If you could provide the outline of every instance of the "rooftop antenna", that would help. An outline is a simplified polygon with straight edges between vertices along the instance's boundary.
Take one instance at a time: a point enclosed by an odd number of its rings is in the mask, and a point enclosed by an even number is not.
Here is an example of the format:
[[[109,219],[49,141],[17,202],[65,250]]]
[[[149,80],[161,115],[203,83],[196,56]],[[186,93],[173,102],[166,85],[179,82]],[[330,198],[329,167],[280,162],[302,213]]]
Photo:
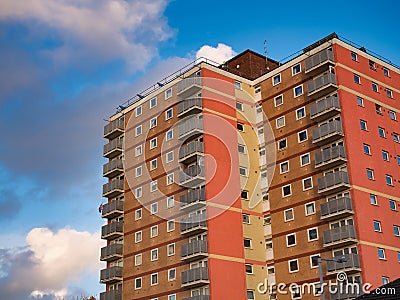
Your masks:
[[[265,38],[264,43],[264,54],[266,61],[266,69],[269,70],[268,64],[267,49],[267,42]]]

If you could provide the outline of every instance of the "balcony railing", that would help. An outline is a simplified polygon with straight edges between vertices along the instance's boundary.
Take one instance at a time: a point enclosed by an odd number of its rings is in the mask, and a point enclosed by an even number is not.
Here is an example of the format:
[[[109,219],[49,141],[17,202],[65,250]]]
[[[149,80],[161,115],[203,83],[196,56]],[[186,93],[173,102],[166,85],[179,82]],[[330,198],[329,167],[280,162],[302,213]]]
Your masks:
[[[347,272],[345,273],[357,272],[361,271],[359,255],[357,254],[351,253],[338,257],[333,257],[333,260],[337,260],[342,257],[345,257],[346,261],[342,263],[328,260],[327,263],[327,275],[329,275],[340,272]]]
[[[113,178],[123,173],[123,164],[122,159],[115,159],[103,165],[103,177]]]
[[[321,73],[325,71],[329,68],[329,66],[334,64],[334,55],[332,50],[327,48],[311,56],[305,60],[305,73],[311,75],[313,75]]]
[[[178,130],[179,134],[178,137],[179,139],[183,140],[189,137],[195,137],[203,133],[203,122],[202,115],[196,115],[186,120],[185,120],[178,125]]]
[[[101,249],[101,255],[100,260],[103,261],[112,261],[117,259],[122,258],[123,252],[123,244],[111,244],[107,246],[102,248]]]
[[[195,234],[206,231],[207,230],[206,215],[207,214],[198,214],[185,218],[181,219],[180,230],[181,228],[181,234]]]
[[[357,242],[356,232],[354,226],[352,225],[346,225],[323,232],[323,243],[324,247],[330,247],[343,246]]]
[[[319,98],[332,92],[336,90],[337,88],[337,83],[335,74],[331,73],[328,73],[316,78],[308,83],[308,96],[315,99],[315,98]]]
[[[183,209],[187,209],[196,210],[205,205],[206,201],[205,189],[197,189],[195,190],[189,190],[189,192],[180,196],[180,208]]]
[[[341,192],[349,188],[350,186],[349,182],[348,173],[344,171],[338,171],[336,172],[327,174],[321,178],[318,179],[318,193],[328,194]]]
[[[321,204],[320,207],[321,215],[321,219],[328,220],[332,220],[334,219],[346,217],[350,215],[354,214],[354,212],[352,206],[352,202],[351,198],[345,197],[341,197]]]
[[[330,118],[341,112],[339,98],[335,96],[331,96],[329,97],[324,99],[317,102],[310,106],[310,119],[319,122],[326,119]]]
[[[123,222],[119,221],[117,222],[112,222],[103,226],[102,227],[102,239],[110,240],[114,239],[123,235]]]
[[[124,121],[122,120],[117,119],[113,121],[112,121],[104,127],[104,138],[113,139],[117,137],[123,133],[124,131]]]
[[[123,180],[116,178],[103,185],[103,191],[102,196],[105,197],[112,198],[121,194],[124,192],[124,180]]]
[[[185,99],[178,103],[178,112],[177,116],[180,118],[187,116],[187,115],[200,113],[202,110],[202,98],[198,97],[194,97],[196,98],[191,98]]]
[[[344,135],[342,128],[342,124],[340,120],[334,120],[327,123],[323,124],[318,127],[313,129],[313,143],[320,145],[330,143],[334,141],[343,137]]]
[[[121,154],[122,154],[123,147],[123,143],[121,139],[115,139],[104,145],[103,152],[103,156],[107,158],[111,159]]]
[[[109,291],[100,293],[100,300],[122,300],[122,290],[111,290]]]
[[[198,76],[191,76],[180,81],[177,85],[177,95],[181,97],[182,98],[186,98],[193,95],[197,93],[201,90],[202,86],[202,78]]]
[[[334,300],[355,299],[363,294],[363,286],[360,284],[349,284],[346,286],[338,287],[338,289],[337,293],[334,293],[330,294],[330,300]]]
[[[198,286],[204,285],[209,283],[208,271],[208,267],[202,267],[198,268],[192,269],[185,271],[182,272],[182,287],[188,287],[192,288]]]
[[[200,295],[196,296],[194,296],[187,298],[182,299],[184,300],[210,300],[210,296],[208,295]]]
[[[193,161],[197,161],[197,157],[198,155],[202,155],[204,152],[204,145],[202,142],[198,141],[193,141],[183,145],[182,145],[179,151],[179,161],[180,163],[189,164],[195,162]]]
[[[180,172],[180,179],[179,183],[183,186],[192,188],[199,185],[204,183],[204,179],[205,180],[203,167],[201,167],[197,165],[194,165],[189,167],[183,171]]]
[[[208,256],[208,254],[207,241],[203,240],[194,240],[188,244],[182,245],[181,248],[181,259],[183,260],[190,261],[203,258]]]
[[[318,168],[320,167],[326,169],[324,168],[329,169],[345,163],[347,160],[345,149],[343,146],[339,145],[324,150],[315,154],[315,167]]]
[[[122,200],[114,200],[104,205],[103,206],[102,213],[102,217],[105,218],[114,218],[124,213],[124,201]]]
[[[109,268],[101,270],[100,277],[100,282],[102,283],[111,284],[120,281],[122,281],[122,267],[116,266],[114,266]]]

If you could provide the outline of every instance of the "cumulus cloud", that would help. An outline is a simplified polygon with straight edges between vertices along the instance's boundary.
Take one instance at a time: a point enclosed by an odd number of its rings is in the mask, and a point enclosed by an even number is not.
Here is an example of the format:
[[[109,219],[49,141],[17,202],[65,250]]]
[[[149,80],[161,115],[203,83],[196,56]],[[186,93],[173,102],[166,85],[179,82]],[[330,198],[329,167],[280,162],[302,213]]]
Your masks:
[[[99,233],[92,234],[84,231],[80,232],[70,228],[65,228],[58,231],[54,232],[47,228],[33,228],[26,237],[27,247],[16,249],[0,249],[0,288],[2,300],[25,300],[31,297],[41,298],[56,299],[64,296],[68,294],[67,287],[70,284],[79,281],[83,275],[89,274],[95,272],[97,273],[100,268],[99,255],[101,244]]]
[[[211,60],[220,64],[221,64],[226,61],[233,57],[237,54],[230,46],[220,43],[215,47],[214,47],[207,45],[202,46],[197,52],[196,54],[196,58],[200,58],[202,57],[207,58]]]

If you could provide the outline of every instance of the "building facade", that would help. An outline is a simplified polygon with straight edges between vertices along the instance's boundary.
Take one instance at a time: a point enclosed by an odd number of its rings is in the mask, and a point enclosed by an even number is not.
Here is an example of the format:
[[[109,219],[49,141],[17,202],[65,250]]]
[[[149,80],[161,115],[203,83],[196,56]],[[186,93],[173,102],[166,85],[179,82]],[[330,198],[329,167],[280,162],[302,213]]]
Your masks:
[[[109,179],[103,187],[103,197],[108,199],[101,212],[107,223],[102,228],[102,238],[108,242],[101,250],[101,260],[108,264],[101,272],[99,280],[107,286],[100,298],[104,300],[133,299],[184,300],[245,299],[320,299],[319,261],[322,265],[323,281],[338,283],[339,274],[346,277],[341,285],[369,283],[376,287],[400,277],[400,188],[400,127],[398,121],[400,110],[400,72],[397,67],[332,34],[310,46],[287,62],[280,63],[248,50],[221,65],[205,60],[198,61],[172,75],[122,106],[104,128],[104,137],[108,140],[103,153],[109,161],[103,166],[103,176]],[[349,299],[357,296],[357,292],[346,290],[335,294],[324,288],[326,299]],[[308,285],[312,290],[306,291],[300,285]],[[296,283],[298,287],[289,288],[290,283]],[[282,282],[286,288],[276,288]]]

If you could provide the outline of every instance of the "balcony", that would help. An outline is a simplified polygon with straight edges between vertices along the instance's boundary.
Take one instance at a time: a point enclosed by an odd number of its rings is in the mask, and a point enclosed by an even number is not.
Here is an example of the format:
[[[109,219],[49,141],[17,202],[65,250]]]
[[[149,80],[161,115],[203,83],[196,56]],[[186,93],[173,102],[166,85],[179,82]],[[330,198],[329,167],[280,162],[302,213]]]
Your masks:
[[[320,205],[321,217],[321,219],[329,221],[341,218],[347,217],[354,214],[354,212],[352,206],[352,202],[351,198],[346,197],[342,197],[340,198],[334,199]]]
[[[337,83],[335,74],[331,73],[327,73],[310,81],[307,86],[308,90],[308,96],[313,99],[320,98],[336,90],[337,88]]]
[[[202,115],[196,115],[179,123],[178,128],[178,133],[179,131],[178,137],[180,140],[184,140],[190,137],[193,138],[203,134],[203,122]]]
[[[202,88],[202,78],[198,76],[191,76],[180,81],[177,85],[177,95],[181,97],[182,98],[186,98],[195,94],[199,92]]]
[[[189,115],[193,114],[197,114],[202,112],[202,98],[196,97],[195,98],[191,98],[185,99],[178,103],[178,115],[177,113],[178,118],[182,118]]]
[[[310,106],[310,119],[315,121],[318,122],[328,119],[336,115],[341,112],[340,104],[339,102],[339,98],[334,96],[330,96],[330,97],[324,99],[317,102]]]
[[[123,173],[123,164],[122,159],[115,159],[103,165],[103,177],[113,178]]]
[[[108,284],[112,284],[122,280],[122,267],[116,266],[101,270],[100,277],[100,282],[103,283]]]
[[[346,225],[323,232],[323,246],[326,247],[342,247],[350,244],[357,243],[356,233],[355,229],[353,225]]]
[[[111,290],[107,292],[100,293],[100,300],[122,300],[122,290]]]
[[[338,286],[338,292],[334,294],[330,294],[330,299],[333,300],[352,299],[356,298],[362,295],[363,293],[363,286],[360,284],[349,284],[346,286],[342,286],[342,292]]]
[[[202,208],[206,203],[205,189],[198,189],[194,190],[189,190],[189,192],[185,194],[180,196],[180,208],[183,210],[187,210],[185,209],[192,210],[196,210]]]
[[[184,300],[210,300],[210,296],[208,295],[200,295],[196,296],[194,296],[187,298],[182,299]]]
[[[117,120],[112,121],[104,127],[104,138],[110,139],[114,139],[120,135],[123,134],[124,130],[124,121],[119,119],[115,119]]]
[[[345,149],[343,146],[339,145],[340,146],[335,146],[324,150],[315,154],[315,168],[330,169],[345,163],[347,160]]]
[[[114,200],[104,205],[103,206],[102,213],[102,217],[111,219],[119,216],[123,214],[124,206],[124,201],[122,200]]]
[[[107,158],[111,159],[118,156],[122,154],[123,148],[123,143],[121,139],[115,139],[104,145],[103,152],[103,156]]]
[[[186,261],[191,261],[206,258],[208,255],[207,241],[203,240],[194,240],[188,244],[184,245],[181,246],[181,260]]]
[[[123,193],[124,191],[124,180],[123,180],[116,178],[107,183],[103,185],[103,191],[102,195],[103,197],[112,198],[117,196]]]
[[[191,188],[193,188],[204,183],[205,179],[203,167],[201,167],[197,165],[194,165],[189,167],[183,171],[180,172],[179,184],[186,187]]]
[[[202,285],[209,284],[208,272],[208,268],[206,267],[201,267],[199,268],[192,269],[185,271],[182,272],[182,287],[186,287],[193,288],[198,287]]]
[[[329,69],[329,66],[334,65],[334,58],[333,51],[328,49],[325,49],[311,56],[305,60],[305,73],[310,75],[313,76],[317,74],[321,73]]]
[[[265,225],[264,226],[264,236],[268,236],[272,235],[272,226],[271,224],[267,224]]]
[[[351,254],[346,254],[342,256],[346,258],[346,262],[341,263],[334,261],[327,261],[327,275],[330,275],[335,274],[341,272],[345,272],[348,274],[361,271],[359,255],[357,254],[349,253]],[[336,260],[340,258],[341,257],[334,257],[332,258]]]
[[[102,227],[102,234],[101,238],[103,239],[110,240],[123,236],[123,222],[119,221],[115,222],[112,222],[103,226]]]
[[[123,257],[123,244],[111,244],[107,246],[102,248],[101,249],[101,255],[100,260],[103,261],[113,261],[119,259]]]
[[[327,174],[324,176],[318,179],[318,193],[325,194],[339,193],[349,188],[350,188],[348,173],[344,171],[338,171],[336,172]]]
[[[192,235],[201,233],[207,231],[206,214],[198,214],[185,218],[181,219],[180,229],[182,235]]]
[[[179,150],[179,163],[188,164],[190,164],[198,160],[198,156],[203,156],[204,154],[204,145],[202,142],[198,141],[193,141],[181,146]]]
[[[327,144],[337,140],[343,137],[344,135],[342,128],[342,124],[340,120],[334,120],[327,123],[323,124],[318,127],[313,129],[313,143],[319,145]]]

